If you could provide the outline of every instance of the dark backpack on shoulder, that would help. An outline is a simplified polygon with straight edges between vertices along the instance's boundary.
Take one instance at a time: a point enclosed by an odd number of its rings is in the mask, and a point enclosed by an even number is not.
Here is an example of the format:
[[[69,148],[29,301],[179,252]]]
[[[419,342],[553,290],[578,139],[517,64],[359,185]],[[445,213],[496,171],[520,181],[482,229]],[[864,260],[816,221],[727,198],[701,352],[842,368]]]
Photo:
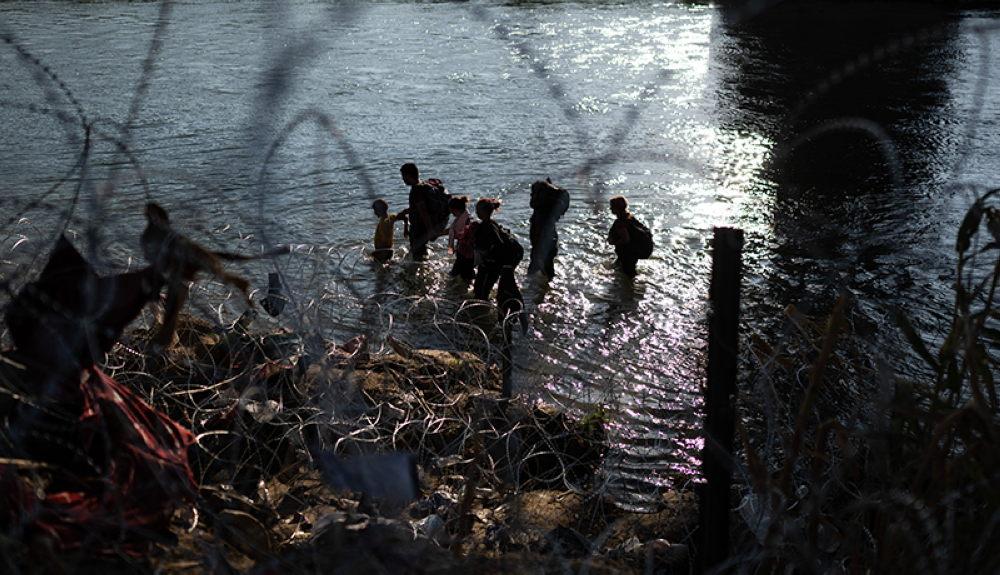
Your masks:
[[[523,258],[524,253],[524,249],[513,234],[505,227],[496,224],[496,226],[501,243],[497,248],[497,260],[501,265],[505,265],[517,266]]]
[[[568,191],[564,188],[551,183],[551,180],[548,179],[540,184],[548,184],[540,186],[537,192],[538,182],[532,185],[532,189],[530,205],[536,212],[540,212],[551,218],[552,223],[558,221],[568,210],[570,199]]]
[[[450,215],[450,211],[448,205],[452,196],[445,187],[440,179],[433,178],[425,181],[430,188],[427,195],[427,209],[433,223],[435,231],[439,233],[443,231],[447,224]]]
[[[652,254],[654,247],[654,243],[652,234],[648,227],[634,217],[634,216],[628,219],[628,223],[629,243],[634,245],[634,253],[640,259],[648,259]]]

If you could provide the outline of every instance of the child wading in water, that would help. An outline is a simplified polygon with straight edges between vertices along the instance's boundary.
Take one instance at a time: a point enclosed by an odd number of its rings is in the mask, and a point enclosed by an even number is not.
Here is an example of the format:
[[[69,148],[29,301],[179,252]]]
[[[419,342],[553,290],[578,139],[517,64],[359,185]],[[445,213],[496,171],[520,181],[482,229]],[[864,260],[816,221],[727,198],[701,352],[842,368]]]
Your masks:
[[[405,209],[397,214],[388,214],[388,204],[383,198],[373,201],[372,207],[379,220],[375,230],[374,245],[375,249],[372,253],[372,257],[379,261],[387,261],[393,257],[393,247],[394,225],[397,220],[402,220],[404,225],[404,236],[408,235],[408,226],[407,215],[409,208]]]
[[[454,219],[449,229],[448,246],[448,255],[455,255],[455,262],[449,275],[453,277],[458,276],[468,283],[473,283],[475,272],[473,240],[478,222],[473,221],[467,207],[469,199],[467,195],[452,198],[449,202],[449,208]]]
[[[474,245],[476,261],[479,266],[474,285],[474,294],[477,299],[488,300],[493,287],[499,279],[496,302],[503,319],[512,314],[518,314],[523,333],[528,327],[522,295],[516,282],[514,272],[518,263],[523,256],[523,249],[511,234],[492,219],[493,212],[498,209],[500,204],[500,200],[483,198],[476,203],[476,213],[481,221],[475,232]]]
[[[623,196],[619,195],[611,198],[609,202],[611,212],[617,217],[609,232],[607,242],[614,246],[617,257],[616,267],[624,274],[630,277],[636,277],[636,265],[639,258],[631,242],[628,227],[628,221],[632,216],[628,209],[628,202]]]

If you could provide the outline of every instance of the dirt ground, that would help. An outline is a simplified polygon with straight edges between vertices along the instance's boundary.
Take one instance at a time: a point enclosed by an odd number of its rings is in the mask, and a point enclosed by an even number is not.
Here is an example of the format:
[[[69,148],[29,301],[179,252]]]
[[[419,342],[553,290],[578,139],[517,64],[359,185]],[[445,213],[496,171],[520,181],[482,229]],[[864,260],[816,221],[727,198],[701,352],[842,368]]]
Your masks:
[[[665,493],[658,512],[631,514],[591,488],[605,453],[603,420],[575,421],[549,406],[501,398],[499,371],[467,352],[410,349],[393,341],[394,354],[369,355],[364,340],[339,346],[323,341],[322,358],[295,334],[221,333],[187,316],[181,323],[176,347],[156,355],[148,351],[149,333],[130,332],[107,361],[106,372],[196,435],[188,456],[199,488],[193,504],[175,509],[166,538],[152,538],[148,553],[137,556],[117,550],[113,541],[93,541],[78,549],[62,549],[26,528],[0,534],[0,547],[10,568],[25,574],[132,573],[171,575],[366,573],[688,573],[690,557],[685,540],[697,523],[697,505],[692,494]],[[355,462],[386,453],[412,453],[415,492],[408,502],[383,499],[333,481],[325,458]],[[375,478],[405,489],[406,473]],[[17,420],[5,419],[10,435]],[[22,476],[32,464],[21,462]]]

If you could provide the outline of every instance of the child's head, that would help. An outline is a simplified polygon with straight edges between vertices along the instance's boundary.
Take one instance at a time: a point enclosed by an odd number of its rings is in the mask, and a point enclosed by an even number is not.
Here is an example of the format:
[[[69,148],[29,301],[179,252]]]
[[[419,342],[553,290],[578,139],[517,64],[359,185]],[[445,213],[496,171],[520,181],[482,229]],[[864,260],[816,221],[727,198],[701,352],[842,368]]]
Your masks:
[[[378,199],[373,202],[372,207],[376,215],[381,218],[386,216],[388,212],[388,206],[387,202],[383,199]]]
[[[482,220],[488,219],[492,216],[493,212],[500,208],[500,200],[498,199],[481,198],[476,205],[476,212],[478,217]]]
[[[469,200],[469,196],[454,196],[449,201],[448,207],[453,215],[457,217],[466,211]]]
[[[620,217],[628,213],[628,203],[624,196],[618,195],[613,197],[609,200],[610,208],[613,214]]]

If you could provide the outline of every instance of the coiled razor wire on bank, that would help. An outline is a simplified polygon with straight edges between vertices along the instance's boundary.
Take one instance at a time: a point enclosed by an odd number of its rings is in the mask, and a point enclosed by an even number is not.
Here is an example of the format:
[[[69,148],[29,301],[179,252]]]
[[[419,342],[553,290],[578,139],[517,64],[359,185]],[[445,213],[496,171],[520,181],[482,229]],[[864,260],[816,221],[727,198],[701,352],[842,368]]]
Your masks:
[[[513,401],[500,396],[505,331],[491,303],[384,292],[358,298],[365,290],[355,280],[348,290],[339,277],[358,277],[350,269],[370,265],[362,249],[338,250],[297,245],[281,262],[288,304],[279,318],[269,318],[259,311],[264,286],[251,294],[258,307],[252,310],[226,286],[213,280],[192,283],[188,312],[179,325],[177,347],[162,353],[150,347],[158,328],[158,305],[149,305],[103,362],[105,372],[138,393],[146,402],[196,432],[191,458],[203,498],[240,497],[259,512],[279,500],[271,491],[293,491],[323,475],[324,457],[360,458],[389,452],[413,453],[432,492],[423,496],[445,498],[452,535],[461,498],[474,478],[497,508],[511,495],[552,491],[577,493],[589,502],[573,527],[583,534],[600,533],[594,552],[605,542],[621,548],[629,522],[605,499],[615,464],[614,457],[602,459],[611,441],[604,416],[566,418],[561,407],[539,407],[537,390]],[[4,306],[48,257],[29,222],[23,221],[3,242]],[[531,524],[532,515],[548,513],[538,507],[505,514],[488,537],[480,534],[478,546],[543,545],[552,535]],[[87,457],[71,440],[75,421],[64,417],[65,426],[46,429],[7,427],[0,458],[29,461],[20,445],[33,439],[54,442],[75,455]],[[35,405],[52,419],[59,420],[59,406],[20,391],[18,382],[4,377],[1,393]],[[200,503],[186,519],[194,531],[221,520]],[[677,497],[677,511],[687,504],[687,516],[678,511],[674,531],[692,530],[691,498]],[[302,511],[329,504],[329,496],[319,492],[303,495]],[[261,279],[269,265],[252,261],[240,273]],[[445,547],[476,539],[469,535],[437,540]],[[369,386],[364,377],[380,371],[382,382]],[[365,346],[342,350],[344,344],[361,337]],[[427,356],[427,350],[445,350],[445,356]],[[275,369],[275,374],[260,377],[263,369]]]

